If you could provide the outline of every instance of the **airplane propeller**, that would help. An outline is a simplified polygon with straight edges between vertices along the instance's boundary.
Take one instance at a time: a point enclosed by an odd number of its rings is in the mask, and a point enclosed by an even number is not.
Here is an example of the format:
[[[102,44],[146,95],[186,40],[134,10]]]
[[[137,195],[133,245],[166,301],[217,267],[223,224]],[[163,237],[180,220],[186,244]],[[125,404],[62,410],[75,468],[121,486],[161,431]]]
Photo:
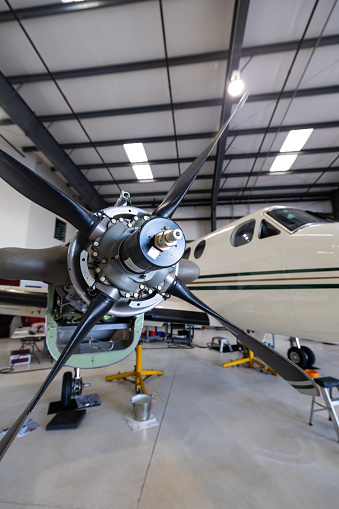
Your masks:
[[[143,211],[134,207],[115,206],[93,213],[78,205],[56,188],[2,151],[0,151],[0,176],[21,194],[50,211],[64,218],[79,230],[68,248],[68,261],[70,278],[75,289],[88,305],[87,311],[41,387],[23,412],[0,442],[0,459],[2,458],[28,416],[34,408],[51,382],[95,324],[106,314],[117,316],[135,316],[153,308],[171,293],[214,316],[244,344],[300,392],[312,395],[318,394],[318,388],[312,379],[296,365],[273,350],[226,320],[194,296],[177,277],[178,266],[185,248],[185,242],[182,231],[171,218],[195,179],[201,168],[236,112],[244,103],[247,97],[243,96],[232,114],[206,149],[202,152],[176,181],[163,200],[150,217]]]
[[[177,278],[173,276],[173,284],[168,288],[168,293],[183,300],[214,317],[240,341],[244,346],[250,350],[277,373],[301,393],[309,395],[319,395],[319,391],[316,385],[306,372],[294,363],[257,339],[227,320],[213,310],[199,299]]]
[[[97,216],[72,200],[58,189],[5,152],[0,149],[0,177],[5,181],[13,188],[25,197],[49,211],[63,218],[74,226],[78,230],[84,234],[89,236],[100,220]]]

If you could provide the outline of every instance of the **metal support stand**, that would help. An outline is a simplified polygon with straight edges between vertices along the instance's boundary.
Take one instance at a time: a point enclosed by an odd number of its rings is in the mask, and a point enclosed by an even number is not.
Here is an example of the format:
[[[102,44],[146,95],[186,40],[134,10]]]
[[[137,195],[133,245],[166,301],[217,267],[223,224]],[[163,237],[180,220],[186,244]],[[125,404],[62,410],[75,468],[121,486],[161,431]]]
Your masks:
[[[253,352],[247,349],[245,349],[243,353],[243,358],[235,361],[233,361],[223,364],[223,367],[229,367],[239,365],[244,363],[248,363],[250,368],[254,368],[255,364],[259,366],[272,374],[276,376],[278,376],[278,374],[272,369],[264,364],[256,358],[254,356]]]
[[[335,406],[339,405],[339,398],[333,398],[332,390],[335,386],[339,391],[339,379],[331,377],[324,377],[322,378],[314,378],[315,381],[319,387],[322,396],[325,403],[325,405],[315,400],[315,396],[313,396],[312,401],[311,408],[309,425],[313,426],[312,425],[312,419],[314,413],[322,411],[327,410],[329,415],[329,420],[331,420],[335,429],[339,442],[339,422],[337,414],[334,408]],[[320,406],[320,409],[314,409],[314,405]]]
[[[139,342],[136,348],[136,361],[135,370],[130,372],[123,373],[119,373],[114,375],[108,376],[104,379],[107,381],[111,381],[115,380],[124,379],[135,384],[135,389],[137,393],[140,392],[147,394],[144,384],[144,380],[154,375],[159,376],[163,375],[163,371],[147,370],[142,370],[142,341]],[[133,380],[129,380],[130,377]]]

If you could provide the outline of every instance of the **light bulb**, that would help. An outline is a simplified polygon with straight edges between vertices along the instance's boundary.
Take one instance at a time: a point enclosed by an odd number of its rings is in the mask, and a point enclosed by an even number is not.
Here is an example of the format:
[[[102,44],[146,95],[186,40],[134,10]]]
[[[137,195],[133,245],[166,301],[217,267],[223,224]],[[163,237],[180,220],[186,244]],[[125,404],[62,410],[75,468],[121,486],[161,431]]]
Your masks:
[[[243,92],[244,88],[244,82],[240,79],[240,75],[239,71],[233,71],[231,78],[231,80],[228,86],[228,93],[232,96],[238,96]]]

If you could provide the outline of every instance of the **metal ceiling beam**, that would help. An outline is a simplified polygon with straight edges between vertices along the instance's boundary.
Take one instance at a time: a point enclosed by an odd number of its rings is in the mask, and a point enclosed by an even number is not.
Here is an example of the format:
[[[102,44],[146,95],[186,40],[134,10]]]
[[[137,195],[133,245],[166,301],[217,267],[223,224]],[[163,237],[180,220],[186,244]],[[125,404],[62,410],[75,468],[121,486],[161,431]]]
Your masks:
[[[263,207],[270,203],[284,203],[306,201],[330,201],[330,193],[320,192],[322,193],[292,194],[294,195],[288,194],[289,195],[273,193],[275,194],[259,195],[254,197],[251,195],[245,195],[240,198],[234,197],[223,197],[218,200],[218,206],[223,205],[231,205],[243,203],[248,203],[249,201],[259,203],[263,203]],[[184,199],[179,206],[210,206],[210,200],[201,198],[192,200]],[[152,202],[142,201],[133,201],[133,205],[142,208],[152,208],[156,207],[160,204],[160,200],[153,199]],[[117,196],[115,196],[112,202],[116,200]]]
[[[216,134],[216,132],[205,132],[201,133],[191,133],[174,136],[175,135],[161,136],[146,137],[140,138],[141,137],[123,139],[96,141],[92,143],[97,147],[123,146],[123,144],[127,144],[140,142],[144,144],[151,143],[172,142],[176,140],[181,141],[185,141],[203,139],[212,139]],[[92,148],[92,144],[88,142],[84,142],[80,143],[69,143],[61,144],[62,148],[66,150],[71,149],[81,149]],[[33,152],[37,150],[35,146],[26,146],[21,149],[25,152]],[[339,127],[339,120],[338,125]]]
[[[58,3],[25,8],[17,9],[15,11],[18,17],[22,20],[62,14],[66,14],[103,8],[108,7],[114,7],[129,4],[145,2],[151,0],[102,0],[90,1],[86,0],[81,2],[62,3]],[[10,11],[0,11],[0,23],[5,22],[14,21],[15,19]]]
[[[172,106],[168,103],[161,104],[121,108],[92,111],[77,112],[79,119],[87,119],[107,117],[161,112],[170,111]],[[217,107],[223,105],[223,97],[203,100],[189,101],[174,103],[174,110],[191,109],[209,107]],[[339,94],[339,85],[328,87],[320,87],[297,90],[296,98],[320,95]],[[66,113],[64,114],[50,114],[38,116],[42,122],[68,121],[75,119],[72,113]],[[271,92],[273,93],[253,94],[249,96],[247,103],[262,101],[271,101],[276,100],[279,96],[279,92]],[[295,91],[284,91],[281,97],[283,99],[288,99],[294,96]]]
[[[256,186],[252,191],[252,193],[272,191],[293,190],[309,189],[311,183],[302,183],[304,184],[288,185],[282,185]],[[335,182],[333,183],[318,183],[312,184],[312,188],[324,189],[329,188],[329,193],[333,190],[339,188],[339,182]],[[192,195],[210,195],[212,190],[206,189],[191,189],[187,192],[187,196],[192,197]],[[154,197],[154,191],[147,192],[133,193],[131,198]],[[226,188],[220,189],[219,193],[224,195],[228,193],[232,193],[233,195],[239,192],[239,186],[234,188]],[[117,196],[113,193],[108,193],[106,194],[102,193],[101,196],[107,200]],[[157,197],[166,195],[168,191],[166,188],[164,191],[156,191]],[[250,194],[255,198],[256,194]]]
[[[143,137],[108,140],[96,141],[92,143],[98,148],[114,146],[122,146],[123,144],[127,144],[140,142],[144,144],[151,143],[160,143],[178,141],[185,141],[203,139],[212,139],[216,134],[216,132],[204,132],[200,133],[191,133],[174,136],[174,135],[163,136]],[[269,133],[284,132],[288,132],[293,129],[304,129],[311,128],[316,129],[335,128],[339,127],[339,120],[337,121],[330,121],[326,122],[290,124],[281,126],[271,126],[268,130],[264,127],[241,129],[230,129],[228,133],[230,137],[236,136],[238,137],[242,136],[263,134],[267,131]],[[59,144],[65,150],[84,149],[91,148],[94,146],[89,142],[71,143]],[[23,152],[27,153],[37,151],[37,148],[33,146],[22,147]]]
[[[105,206],[105,202],[90,182],[84,176],[78,168],[69,157],[61,148],[53,137],[15,90],[0,71],[0,105],[12,119],[36,145],[45,155],[59,172],[64,176],[67,181],[81,196],[92,210],[99,210]]]
[[[223,160],[234,160],[260,158],[275,157],[282,154],[278,151],[273,151],[269,152],[265,151],[258,154],[257,152],[246,153],[224,154],[223,156]],[[103,165],[102,163],[94,164],[86,164],[78,165],[78,168],[82,170],[90,170],[102,168],[115,168],[130,167],[133,165],[129,162],[124,161],[122,162],[108,162]],[[339,145],[334,147],[324,147],[308,149],[305,149],[298,152],[297,151],[298,156],[305,155],[339,153]],[[177,158],[168,158],[164,159],[155,159],[147,161],[151,165],[167,165],[176,164],[178,160]],[[190,163],[196,158],[192,157],[183,157],[179,159],[180,163]],[[209,156],[207,161],[216,161],[216,156]],[[286,154],[295,154],[296,152],[286,152]]]
[[[166,59],[152,59],[154,60],[138,61],[134,62],[67,70],[54,71],[53,74],[56,80],[82,78],[87,77],[111,74],[142,71],[162,68],[166,67]],[[186,55],[168,58],[168,63],[169,67],[209,62],[226,61],[229,56],[228,50],[224,50],[190,55]],[[288,41],[288,42],[248,47],[241,50],[241,57],[248,57],[290,51],[294,51],[298,48],[299,41]],[[30,83],[34,82],[49,81],[51,77],[46,73],[35,73],[10,76],[8,80],[13,84]],[[321,47],[339,44],[339,35],[334,35],[323,37],[319,42],[317,38],[312,38],[304,41],[301,49],[308,49],[316,46]],[[0,14],[0,23],[1,21],[1,12]]]
[[[316,168],[290,169],[286,175],[290,176],[304,174],[315,174],[324,172],[324,167],[318,167]],[[250,172],[234,172],[232,173],[223,173],[221,177],[222,178],[232,179],[247,178]],[[171,177],[158,177],[153,179],[152,182],[156,183],[169,182],[173,182],[177,179],[176,175]],[[135,179],[116,179],[116,182],[120,185],[132,185],[137,183]],[[275,177],[268,171],[259,171],[255,172],[252,172],[251,177],[265,177],[270,176]],[[105,180],[103,181],[91,181],[93,186],[108,186],[112,185],[112,181]],[[213,179],[213,174],[206,174],[204,173],[197,176],[196,180],[209,180]],[[326,169],[326,173],[339,173],[339,166],[333,166]]]
[[[77,112],[77,116],[81,119],[89,119],[107,117],[120,116],[171,111],[171,106],[168,102],[163,104],[131,107],[92,111]],[[174,110],[193,109],[198,108],[223,106],[223,98],[213,98],[213,99],[179,102],[173,104]],[[298,90],[295,98],[320,95],[339,94],[339,85],[336,86],[311,88]],[[71,113],[64,114],[52,114],[42,115],[38,117],[40,121],[45,123],[61,121],[73,121],[75,116]],[[279,92],[272,92],[274,93],[253,94],[247,99],[247,103],[262,101],[271,101],[276,100],[279,96]],[[295,91],[285,91],[280,98],[287,99],[293,97]],[[12,121],[8,119],[3,119],[0,123],[0,125],[13,125]]]

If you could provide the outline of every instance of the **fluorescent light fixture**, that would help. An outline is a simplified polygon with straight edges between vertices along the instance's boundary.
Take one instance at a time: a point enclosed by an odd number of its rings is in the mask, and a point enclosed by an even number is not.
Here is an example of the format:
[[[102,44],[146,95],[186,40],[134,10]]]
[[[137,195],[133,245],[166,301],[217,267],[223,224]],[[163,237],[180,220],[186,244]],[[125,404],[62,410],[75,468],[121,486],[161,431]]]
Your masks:
[[[134,143],[130,144],[124,144],[123,146],[129,160],[132,163],[132,167],[138,180],[151,180],[154,178],[149,164],[133,164],[134,163],[147,163],[148,161],[146,153],[144,147],[142,143]]]
[[[153,176],[150,165],[148,164],[141,164],[139,165],[133,165],[132,167],[136,176],[138,180],[153,180]]]
[[[291,152],[300,151],[303,147],[307,141],[313,131],[313,127],[309,129],[291,130],[288,134],[279,152]]]
[[[61,3],[66,3],[77,2],[84,1],[82,0],[60,0],[63,2]]]
[[[290,155],[286,154],[287,155],[280,155],[276,157],[270,169],[270,172],[285,172],[289,170],[293,164],[297,157],[297,154],[293,155],[295,154]]]
[[[146,162],[148,161],[146,153],[144,147],[142,143],[133,143],[129,144],[124,144],[123,146],[129,160],[132,163]]]
[[[311,127],[310,129],[291,130],[288,134],[281,148],[280,147],[280,152],[299,152],[303,147],[313,131]],[[287,154],[283,155],[280,155],[276,157],[270,169],[270,172],[285,172],[289,170],[292,166],[296,159],[299,154]]]

